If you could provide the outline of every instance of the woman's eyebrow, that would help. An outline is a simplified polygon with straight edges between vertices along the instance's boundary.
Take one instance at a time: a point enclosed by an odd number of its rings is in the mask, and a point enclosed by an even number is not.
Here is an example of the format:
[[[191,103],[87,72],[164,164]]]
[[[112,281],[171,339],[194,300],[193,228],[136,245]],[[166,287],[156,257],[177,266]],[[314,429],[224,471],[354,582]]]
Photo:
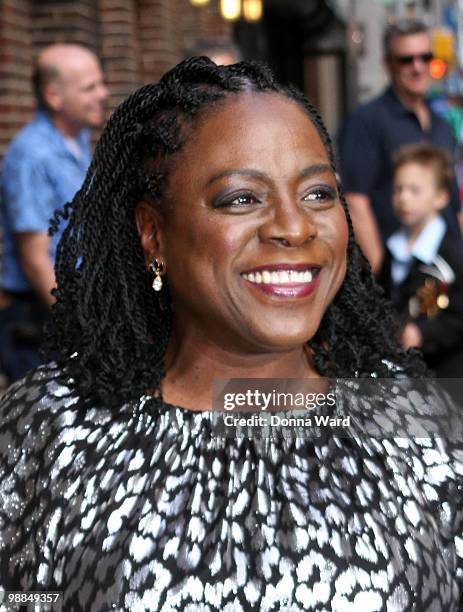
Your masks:
[[[269,176],[265,173],[257,170],[249,169],[229,169],[220,172],[212,176],[207,182],[207,186],[218,180],[219,180],[225,177],[237,175],[251,177],[260,180],[268,180]],[[314,164],[303,169],[300,173],[300,177],[307,178],[328,172],[332,172],[332,168],[330,164],[322,163],[324,164]]]
[[[264,180],[268,179],[268,175],[263,172],[257,170],[247,169],[229,169],[218,173],[214,175],[207,181],[207,186],[218,180],[225,177],[237,175],[250,177],[255,178],[260,180]]]
[[[325,163],[320,164],[316,164],[309,166],[305,168],[301,171],[300,176],[305,178],[309,178],[315,175],[322,174],[328,172],[333,173],[332,165]]]

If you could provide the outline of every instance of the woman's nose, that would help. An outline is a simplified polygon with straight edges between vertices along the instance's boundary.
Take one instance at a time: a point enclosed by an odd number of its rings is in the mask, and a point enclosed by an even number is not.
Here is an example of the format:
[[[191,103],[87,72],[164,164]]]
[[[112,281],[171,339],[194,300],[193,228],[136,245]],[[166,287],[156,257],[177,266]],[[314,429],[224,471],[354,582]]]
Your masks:
[[[261,226],[259,230],[259,236],[263,242],[270,242],[288,247],[299,246],[310,240],[313,240],[317,234],[317,227],[314,220],[314,212],[303,208],[289,199],[276,202],[272,209],[272,214]]]

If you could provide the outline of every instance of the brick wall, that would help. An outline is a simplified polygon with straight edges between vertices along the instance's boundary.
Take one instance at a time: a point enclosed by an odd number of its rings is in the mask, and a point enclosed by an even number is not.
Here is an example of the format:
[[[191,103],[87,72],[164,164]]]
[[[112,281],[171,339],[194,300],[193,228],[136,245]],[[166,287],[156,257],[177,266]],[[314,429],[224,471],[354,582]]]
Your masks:
[[[100,45],[99,54],[104,68],[105,78],[110,91],[109,106],[114,109],[129,93],[139,86],[140,82],[139,69],[139,56],[137,5],[136,0],[98,0],[98,10],[100,29]]]
[[[98,33],[99,27],[97,5],[93,0],[58,1],[54,0],[29,0],[30,10],[32,21],[31,33],[35,52],[49,44],[56,42],[72,42],[87,45],[94,51],[98,52]]]
[[[7,143],[17,131],[29,118],[32,112],[34,103],[30,84],[32,57],[31,18],[28,0],[0,0],[0,154]]]
[[[74,42],[87,45],[100,56],[110,92],[109,110],[113,108],[139,85],[159,79],[160,75],[180,60],[201,40],[212,38],[231,39],[231,25],[222,20],[218,12],[218,0],[212,0],[207,7],[194,7],[186,0],[0,0],[0,160],[11,137],[33,116],[34,103],[30,83],[33,58],[42,47],[54,42]]]

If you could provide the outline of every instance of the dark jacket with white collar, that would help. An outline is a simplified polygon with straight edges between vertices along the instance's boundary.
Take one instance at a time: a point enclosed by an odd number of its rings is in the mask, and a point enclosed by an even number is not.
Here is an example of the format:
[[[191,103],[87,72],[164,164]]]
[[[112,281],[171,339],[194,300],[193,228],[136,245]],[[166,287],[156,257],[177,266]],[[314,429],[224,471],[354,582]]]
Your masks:
[[[444,235],[436,254],[427,264],[413,256],[410,268],[404,280],[397,284],[392,281],[391,270],[394,258],[388,249],[377,281],[384,287],[386,294],[392,301],[403,321],[404,326],[407,322],[414,322],[419,328],[423,338],[422,352],[429,367],[440,377],[463,377],[463,254],[461,246],[447,229]]]

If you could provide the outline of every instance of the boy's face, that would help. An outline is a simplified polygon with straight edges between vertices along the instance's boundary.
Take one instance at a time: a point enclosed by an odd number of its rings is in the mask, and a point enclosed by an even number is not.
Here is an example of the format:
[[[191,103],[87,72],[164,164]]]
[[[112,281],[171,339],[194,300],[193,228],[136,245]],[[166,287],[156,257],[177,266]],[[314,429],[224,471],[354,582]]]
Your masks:
[[[414,162],[410,162],[399,167],[396,171],[393,183],[393,204],[396,215],[403,225],[411,229],[421,229],[448,203],[448,192],[438,186],[435,168]]]

